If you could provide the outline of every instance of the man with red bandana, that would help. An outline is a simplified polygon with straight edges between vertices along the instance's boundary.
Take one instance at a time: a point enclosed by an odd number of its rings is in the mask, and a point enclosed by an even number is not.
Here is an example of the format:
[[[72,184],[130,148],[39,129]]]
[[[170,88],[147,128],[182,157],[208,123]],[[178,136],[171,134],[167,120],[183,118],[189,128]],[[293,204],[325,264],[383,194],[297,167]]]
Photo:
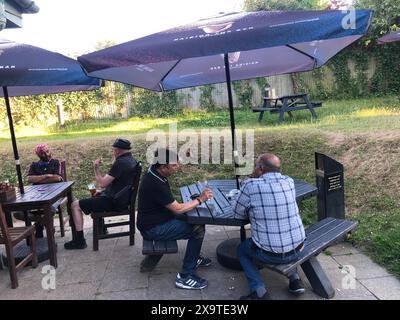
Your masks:
[[[28,175],[28,181],[33,184],[39,184],[59,182],[64,181],[62,180],[61,165],[61,161],[52,158],[52,154],[47,144],[38,144],[35,148],[35,154],[39,157],[39,161],[32,163],[29,170]]]
[[[33,162],[30,166],[29,171],[27,177],[29,182],[33,184],[44,184],[49,183],[62,182],[61,161],[52,158],[52,154],[47,144],[37,144],[34,150],[35,154],[39,157],[39,161]],[[43,237],[43,232],[44,226],[39,222],[35,223],[36,233],[36,237],[39,238]],[[32,220],[37,221],[38,212],[30,211],[28,217]],[[25,218],[22,212],[15,212],[14,217],[20,220],[24,220]],[[52,210],[55,214],[58,207],[61,203],[62,199],[52,205]]]

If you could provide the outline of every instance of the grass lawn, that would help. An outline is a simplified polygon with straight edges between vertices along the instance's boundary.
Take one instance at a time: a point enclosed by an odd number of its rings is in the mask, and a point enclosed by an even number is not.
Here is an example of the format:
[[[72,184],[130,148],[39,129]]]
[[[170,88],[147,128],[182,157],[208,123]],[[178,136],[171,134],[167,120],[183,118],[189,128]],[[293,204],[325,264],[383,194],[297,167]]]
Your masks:
[[[351,240],[375,260],[400,277],[400,197],[399,193],[400,175],[400,103],[396,97],[383,97],[354,100],[328,101],[323,103],[322,107],[316,109],[318,120],[312,120],[308,111],[294,112],[294,120],[287,119],[283,125],[276,125],[278,115],[265,114],[264,119],[261,124],[257,121],[258,115],[245,108],[235,111],[237,129],[255,129],[255,154],[272,151],[282,159],[284,173],[315,184],[314,161],[314,151],[323,152],[344,164],[345,170],[346,211],[349,218],[358,220],[361,224]],[[32,150],[36,143],[46,141],[52,147],[54,156],[67,161],[69,178],[75,181],[74,194],[77,198],[87,196],[86,184],[93,181],[92,161],[100,155],[103,159],[103,173],[111,163],[110,143],[117,137],[126,137],[133,141],[133,156],[145,161],[146,148],[155,141],[146,141],[146,133],[152,129],[168,130],[170,124],[177,123],[178,130],[193,129],[200,134],[202,129],[216,129],[221,130],[229,128],[229,119],[227,110],[212,112],[185,112],[181,115],[163,119],[145,118],[132,118],[125,120],[93,121],[68,123],[66,129],[48,128],[16,128],[21,161],[23,170],[27,170],[31,161],[36,160]],[[214,165],[188,165],[183,168],[182,173],[170,179],[177,196],[179,186],[187,184],[202,178],[232,178],[232,165]],[[0,130],[0,180],[7,178],[15,182],[15,169],[8,130]],[[302,215],[304,223],[309,224],[316,220],[316,198],[307,200],[302,203]]]

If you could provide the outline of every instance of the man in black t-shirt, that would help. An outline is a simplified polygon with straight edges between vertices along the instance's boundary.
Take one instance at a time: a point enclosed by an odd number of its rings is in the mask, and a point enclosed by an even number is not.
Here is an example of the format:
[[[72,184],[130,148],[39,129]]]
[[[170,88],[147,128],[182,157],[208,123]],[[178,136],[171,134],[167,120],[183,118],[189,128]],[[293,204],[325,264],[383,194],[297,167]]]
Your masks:
[[[210,265],[211,261],[209,258],[201,257],[200,252],[205,232],[205,225],[192,225],[183,220],[178,217],[191,210],[207,200],[212,198],[212,190],[206,189],[195,199],[189,202],[183,203],[177,202],[172,194],[167,177],[178,171],[180,165],[178,157],[175,153],[166,149],[157,150],[154,163],[144,175],[141,181],[138,197],[138,211],[137,226],[141,233],[144,239],[153,240],[171,240],[188,239],[185,256],[183,262],[181,272],[177,274],[175,283],[177,287],[187,289],[203,289],[208,285],[207,280],[198,277],[195,273],[197,267]],[[142,271],[147,271],[152,269],[158,262],[162,256],[147,256],[142,263]]]
[[[76,238],[64,244],[64,248],[68,250],[73,249],[83,249],[87,247],[86,241],[83,234],[83,213],[88,214],[101,211],[120,211],[127,208],[130,203],[116,203],[116,194],[126,187],[132,185],[136,176],[138,167],[138,163],[132,156],[130,151],[131,147],[131,143],[125,139],[116,139],[113,145],[113,150],[115,161],[107,174],[103,176],[99,169],[102,159],[98,159],[93,162],[96,181],[101,187],[106,189],[102,192],[96,193],[94,197],[80,200],[74,201],[71,206],[73,218],[77,234]]]
[[[61,162],[59,160],[52,157],[52,152],[47,144],[39,144],[35,146],[34,152],[39,157],[39,161],[31,163],[27,176],[28,182],[34,184],[45,184],[49,183],[62,182]],[[36,210],[28,211],[28,218],[32,221],[36,221],[35,226],[36,232],[35,234],[37,238],[43,238],[43,233],[44,227],[39,214],[41,213]],[[20,211],[14,212],[14,217],[20,220],[25,220],[24,212]],[[54,203],[51,208],[54,214],[56,212],[58,207],[61,205],[62,199]]]
[[[52,154],[47,144],[38,144],[35,148],[35,154],[39,157],[39,161],[32,163],[29,169],[27,176],[29,182],[33,184],[43,184],[47,183],[60,182],[62,181],[61,164],[59,160],[52,158]]]

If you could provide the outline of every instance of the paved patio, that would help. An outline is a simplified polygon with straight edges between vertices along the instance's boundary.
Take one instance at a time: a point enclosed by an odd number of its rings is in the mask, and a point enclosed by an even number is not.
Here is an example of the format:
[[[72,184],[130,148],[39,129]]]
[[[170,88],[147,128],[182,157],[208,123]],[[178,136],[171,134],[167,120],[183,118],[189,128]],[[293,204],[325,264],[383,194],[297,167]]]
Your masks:
[[[59,266],[56,270],[56,288],[47,290],[42,288],[42,280],[47,275],[41,273],[48,261],[40,263],[38,268],[34,269],[27,267],[19,275],[19,288],[11,290],[8,269],[0,270],[0,300],[13,299],[21,300],[30,299],[55,299],[59,300],[78,299],[158,300],[186,299],[201,300],[231,300],[248,293],[247,282],[242,272],[227,269],[217,263],[215,250],[218,244],[225,239],[239,236],[238,227],[208,226],[202,252],[213,260],[213,264],[209,267],[198,270],[200,275],[209,280],[209,285],[205,290],[194,291],[178,289],[174,285],[175,276],[181,265],[185,249],[186,241],[179,241],[179,254],[165,255],[154,271],[147,273],[139,273],[139,266],[142,259],[141,248],[142,240],[140,233],[136,233],[135,246],[129,247],[127,238],[101,240],[99,252],[92,251],[91,232],[91,218],[85,217],[85,235],[88,241],[88,249],[67,252],[63,247],[63,243],[71,238],[68,228],[66,238],[61,238],[56,226],[56,239],[58,243],[58,260]],[[328,249],[327,253],[319,254],[318,259],[325,270],[336,292],[334,299],[343,300],[376,300],[393,299],[400,300],[400,281],[348,243],[342,243]],[[262,275],[273,299],[290,300],[288,299],[311,300],[323,299],[313,293],[308,282],[304,280],[307,289],[305,294],[296,298],[287,292],[287,279],[279,274],[266,270],[261,270]]]

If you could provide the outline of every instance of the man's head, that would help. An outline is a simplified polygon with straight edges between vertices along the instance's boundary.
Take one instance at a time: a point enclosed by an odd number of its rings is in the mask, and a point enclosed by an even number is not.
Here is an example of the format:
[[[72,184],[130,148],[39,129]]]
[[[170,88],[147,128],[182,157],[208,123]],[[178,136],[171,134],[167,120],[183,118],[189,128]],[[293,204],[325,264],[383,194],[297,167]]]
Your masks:
[[[129,152],[129,151],[131,148],[131,143],[130,141],[126,139],[121,139],[119,138],[115,140],[112,146],[113,148],[113,152],[116,159],[118,157],[125,153]]]
[[[281,162],[279,158],[275,155],[270,153],[266,153],[259,156],[256,161],[255,168],[254,173],[253,171],[253,176],[258,177],[266,173],[271,172],[281,172]]]
[[[45,161],[50,161],[50,160],[52,156],[51,152],[47,144],[37,144],[34,150],[35,154],[39,157],[40,160]]]
[[[157,149],[154,155],[155,156],[153,162],[153,164],[158,171],[162,176],[167,177],[176,172],[179,170],[181,164],[178,156],[175,152],[168,149]]]

